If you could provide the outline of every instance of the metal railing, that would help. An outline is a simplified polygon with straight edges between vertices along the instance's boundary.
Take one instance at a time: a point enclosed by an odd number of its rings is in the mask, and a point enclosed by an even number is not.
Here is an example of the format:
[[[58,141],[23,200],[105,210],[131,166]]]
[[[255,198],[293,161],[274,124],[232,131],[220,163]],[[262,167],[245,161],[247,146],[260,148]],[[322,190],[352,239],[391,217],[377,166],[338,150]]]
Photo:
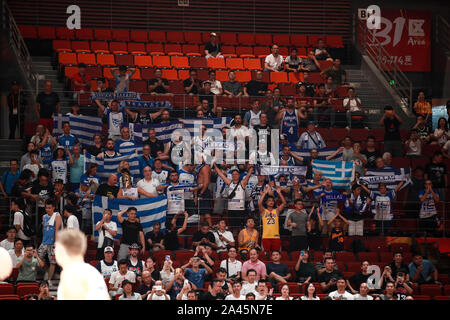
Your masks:
[[[445,55],[450,55],[450,25],[442,16],[438,15],[436,17],[436,42],[441,49],[447,54]]]
[[[394,59],[392,55],[381,45],[380,41],[376,38],[374,30],[369,30],[364,20],[359,20],[357,29],[359,42],[362,53],[365,53],[372,61],[387,82],[391,83],[391,87],[400,98],[401,100],[401,104],[410,111],[412,110],[412,84],[404,72],[400,68],[398,63]]]

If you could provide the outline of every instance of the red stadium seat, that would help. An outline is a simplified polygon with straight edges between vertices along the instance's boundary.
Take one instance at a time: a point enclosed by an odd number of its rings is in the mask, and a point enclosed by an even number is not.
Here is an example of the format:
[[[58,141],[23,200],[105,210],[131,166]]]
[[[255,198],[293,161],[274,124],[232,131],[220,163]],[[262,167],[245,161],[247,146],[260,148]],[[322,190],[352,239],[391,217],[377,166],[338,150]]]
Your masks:
[[[290,82],[288,80],[287,72],[271,72],[270,75],[270,81],[276,83],[286,83]]]
[[[87,28],[84,28],[80,29],[76,29],[75,31],[75,35],[76,39],[81,40],[94,40],[94,34],[93,29]]]
[[[23,38],[30,39],[36,39],[37,37],[37,30],[36,26],[33,26],[23,25],[18,27]]]
[[[199,46],[196,44],[186,44],[182,45],[182,53],[183,53],[188,56],[201,56]]]
[[[91,41],[91,50],[96,53],[109,53],[109,46],[108,42],[104,41]],[[73,45],[73,42],[72,43]]]
[[[66,52],[60,52],[58,55],[58,60],[59,64],[66,65],[76,65],[77,63],[77,57],[76,53]]]
[[[312,35],[308,36],[308,45],[312,47],[317,47],[317,44],[319,39],[324,39],[324,36],[318,35]]]
[[[130,41],[130,34],[129,30],[123,30],[116,29],[112,30],[112,40],[115,41]]]
[[[251,72],[249,71],[237,71],[235,72],[236,76],[236,81],[243,83],[247,83],[247,82],[251,81]]]
[[[359,262],[348,262],[346,263],[347,271],[350,272],[355,273],[359,273],[361,270],[361,263]]]
[[[72,50],[78,52],[76,53],[89,52],[87,53],[91,52],[91,49],[89,41],[73,41],[72,40],[71,45]],[[93,49],[92,51],[94,51]]]
[[[191,67],[192,68],[208,68],[207,59],[204,57],[198,57],[192,56],[194,57],[189,57],[189,63]]]
[[[132,75],[130,79],[133,80],[142,80],[140,70],[139,68],[136,68],[136,70],[134,74]]]
[[[274,34],[273,37],[273,43],[278,45],[279,46],[290,46],[291,42],[289,34]]]
[[[142,68],[141,71],[141,75],[142,79],[147,80],[154,78],[154,69],[152,68]]]
[[[0,295],[0,300],[20,300],[20,297],[17,295],[12,294],[10,295]]]
[[[290,51],[288,47],[279,47],[279,54],[284,57],[288,56],[290,53]]]
[[[434,296],[433,299],[436,300],[450,300],[450,296]]]
[[[132,55],[125,54],[121,54],[116,56],[116,61],[117,65],[134,66],[134,60]]]
[[[182,51],[181,46],[180,44],[165,44],[164,48],[165,52],[169,55],[182,55]]]
[[[287,84],[289,85],[280,85],[281,95],[284,96],[294,96],[296,93],[296,89],[295,85],[291,84]]]
[[[274,43],[271,34],[256,34],[255,37],[255,43],[258,45],[272,46]]]
[[[143,56],[139,55],[138,56],[134,56],[134,64],[139,67],[151,67],[153,66],[152,62],[152,58],[151,56],[141,55]]]
[[[194,251],[190,250],[177,250],[175,253],[175,259],[178,261],[185,262],[189,261],[190,258],[194,256]]]
[[[223,82],[230,80],[228,78],[228,72],[230,71],[226,70],[217,70],[216,73],[216,80]]]
[[[49,26],[38,26],[38,30],[37,28],[38,33],[38,37],[41,39],[54,39],[56,38],[55,27]]]
[[[97,40],[103,40],[108,41],[112,40],[112,36],[111,31],[110,29],[94,29],[94,39]]]
[[[231,109],[232,104],[231,103],[231,98],[227,96],[217,96],[217,105],[222,107],[223,108],[227,109]]]
[[[226,67],[230,69],[236,70],[240,70],[244,69],[243,60],[242,58],[227,58],[226,61]]]
[[[166,34],[166,41],[170,43],[183,43],[185,42],[183,32],[177,31],[167,31]]]
[[[311,72],[310,74],[309,72],[309,76],[308,80],[309,82],[318,84],[319,83],[324,83],[325,81],[321,76],[319,72]]]
[[[144,30],[131,30],[130,33],[130,40],[136,42],[148,42],[148,32]]]
[[[81,53],[77,55],[78,63],[84,63],[87,65],[96,65],[97,63],[95,54],[91,53]]]
[[[236,49],[236,55],[237,55],[242,58],[254,58],[253,49],[252,47],[246,46],[237,46]]]
[[[76,66],[65,66],[64,69],[64,73],[65,77],[71,79],[77,72],[78,74],[78,67]]]
[[[308,45],[307,37],[306,35],[298,34],[291,34],[291,37],[290,35],[291,40],[290,44],[298,48],[299,47],[307,47]]]
[[[75,38],[74,30],[69,29],[66,27],[56,27],[56,38],[59,39],[70,40],[74,40]]]
[[[413,296],[414,300],[431,300],[431,297],[426,295],[415,295]]]
[[[106,66],[112,66],[116,65],[115,61],[114,56],[113,54],[98,54],[97,57],[97,62],[99,65]]]
[[[396,168],[410,168],[410,160],[409,158],[405,158],[393,157],[392,160],[392,165]]]
[[[172,56],[171,59],[171,65],[176,68],[186,68],[188,69],[190,67],[188,57],[180,56]],[[173,79],[176,80],[178,79]]]
[[[175,94],[179,95],[181,94],[185,94],[185,93],[181,79],[176,81],[170,81],[169,80],[170,84],[169,92]],[[186,247],[185,244],[184,244],[187,237],[183,237],[179,236],[179,242],[181,243],[181,247]],[[179,76],[178,74],[178,78],[182,78]]]
[[[115,54],[127,54],[128,52],[127,43],[125,42],[119,42],[111,41],[109,44],[109,50]]]
[[[358,141],[365,141],[367,138],[368,134],[368,130],[364,129],[355,129],[351,128],[350,131],[349,135],[351,136],[353,140]]]
[[[170,60],[170,56],[154,56],[153,59],[153,63],[156,67],[163,68],[170,68],[171,66]]]
[[[394,243],[390,244],[390,251],[393,252],[401,252],[403,253],[410,252],[410,246],[409,244],[401,243]]]
[[[336,255],[336,261],[339,262],[346,262],[357,261],[355,255],[351,252],[337,252]]]
[[[258,57],[265,57],[271,53],[270,47],[268,46],[264,47],[262,46],[255,46],[253,52],[254,50],[254,55]]]
[[[226,69],[225,63],[225,59],[223,58],[209,58],[207,61],[208,67],[212,68],[213,69]]]
[[[165,55],[164,47],[163,44],[157,43],[147,43],[146,46],[146,51],[152,55]]]
[[[72,51],[71,46],[71,41],[67,40],[53,40],[52,46],[53,50],[57,51],[61,51],[64,52],[64,51],[68,52]]]
[[[129,42],[127,46],[127,50],[134,55],[139,54],[145,55],[146,53],[146,51],[145,44],[141,42]]]
[[[165,43],[166,41],[166,33],[163,31],[149,31],[148,34],[148,39],[150,42],[159,43]]]
[[[237,45],[238,43],[236,35],[236,33],[226,32],[222,32],[220,35],[220,42],[226,45]]]
[[[28,295],[29,294],[39,294],[39,287],[37,283],[18,283],[17,286],[16,290],[16,294],[20,297],[23,297]]]
[[[325,41],[327,45],[328,46],[332,48],[342,48],[344,47],[342,37],[340,36],[326,36]]]
[[[243,59],[244,67],[248,70],[262,70],[261,63],[260,59]]]
[[[9,295],[14,294],[14,288],[13,284],[9,283],[0,283],[0,295]]]
[[[440,285],[432,284],[424,284],[420,285],[420,293],[423,295],[427,295],[432,297],[434,296],[438,296],[442,295],[442,289]]]
[[[137,80],[133,81],[130,81],[130,83],[129,90],[133,92],[144,93],[148,92],[147,91],[147,82],[144,80]]]
[[[303,81],[303,73],[299,72],[289,72],[288,74],[289,82],[298,84],[296,83]]]
[[[348,135],[348,131],[347,129],[339,128],[332,128],[330,133],[330,137],[332,140],[340,142],[341,141],[345,138],[344,137]]]
[[[239,44],[244,45],[254,45],[256,44],[255,39],[255,35],[252,33],[239,33],[237,34],[238,42]]]
[[[321,61],[320,62],[320,70],[322,71],[326,70],[332,66],[333,65],[333,61],[323,60]]]
[[[180,79],[178,77],[178,73],[176,69],[163,69],[162,72],[162,77],[165,78],[170,81],[176,80]]]
[[[379,257],[377,252],[360,252],[357,254],[359,262],[367,261],[371,264],[374,264],[379,261]]]
[[[227,57],[237,57],[236,52],[236,50],[234,46],[229,46],[225,45],[221,47],[222,56]]]
[[[186,43],[193,44],[198,44],[202,43],[202,36],[201,32],[184,32],[184,39]]]

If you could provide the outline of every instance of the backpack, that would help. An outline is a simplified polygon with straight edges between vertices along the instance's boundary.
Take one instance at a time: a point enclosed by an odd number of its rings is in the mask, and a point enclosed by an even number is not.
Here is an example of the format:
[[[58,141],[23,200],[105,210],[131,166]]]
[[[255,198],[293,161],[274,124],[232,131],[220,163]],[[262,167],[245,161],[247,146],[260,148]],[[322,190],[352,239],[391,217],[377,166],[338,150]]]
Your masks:
[[[35,229],[33,225],[31,215],[30,215],[26,212],[22,210],[19,211],[23,214],[23,230],[22,230],[26,237],[31,237],[35,235]]]
[[[361,252],[365,252],[365,249],[366,251],[365,245],[363,241],[359,239],[354,239],[352,242],[351,247],[353,252],[356,253]]]

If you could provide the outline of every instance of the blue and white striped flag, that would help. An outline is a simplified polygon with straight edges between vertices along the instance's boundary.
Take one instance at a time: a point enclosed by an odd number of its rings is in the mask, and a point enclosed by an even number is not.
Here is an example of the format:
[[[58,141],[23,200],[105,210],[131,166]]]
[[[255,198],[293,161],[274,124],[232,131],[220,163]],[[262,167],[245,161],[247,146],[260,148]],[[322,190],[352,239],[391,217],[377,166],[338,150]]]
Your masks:
[[[98,166],[97,175],[103,180],[101,181],[106,181],[111,174],[118,174],[117,170],[121,161],[126,160],[130,163],[130,174],[135,175],[141,175],[139,167],[138,155],[134,152],[131,153],[124,154],[111,158],[102,158],[96,157],[88,153],[85,154],[86,162],[89,163],[89,162],[96,163]]]
[[[231,117],[220,117],[222,118],[217,118],[195,119],[197,118],[191,119],[183,119],[184,128],[187,129],[193,136],[195,125],[196,125],[200,127],[201,125],[205,125],[207,130],[208,129],[213,128],[221,130],[222,128],[226,126],[230,126],[232,119]]]
[[[95,196],[92,207],[94,226],[101,220],[105,209],[109,209],[112,210],[113,216],[111,220],[117,223],[118,231],[114,239],[119,239],[122,235],[122,228],[120,223],[118,222],[117,215],[120,211],[128,209],[130,207],[136,207],[137,211],[137,217],[139,218],[142,225],[144,234],[152,230],[155,222],[161,222],[161,231],[165,231],[165,226],[167,207],[167,197],[163,196],[154,197],[150,198],[138,199],[134,201],[127,199],[114,199],[112,200],[107,197]],[[94,229],[94,236],[97,241],[98,235],[98,231]],[[122,216],[126,217],[126,213]]]
[[[295,146],[291,146],[291,152],[298,156],[299,156],[306,159],[310,159],[311,157],[310,153],[310,149],[299,149]],[[334,153],[338,148],[321,148],[323,149],[318,149],[319,157],[319,159],[324,159]],[[339,152],[333,159],[335,161],[342,161],[343,157],[343,152]]]
[[[335,161],[318,160],[314,160],[312,164],[313,173],[317,171],[321,172],[323,177],[330,178],[333,184],[333,189],[344,189],[348,188],[350,184],[354,179],[355,171],[353,162]]]
[[[142,144],[144,140],[148,140],[148,128],[154,128],[155,130],[157,139],[162,141],[165,144],[171,140],[171,135],[173,131],[182,127],[181,123],[178,121],[171,121],[171,122],[159,124],[150,124],[146,125],[133,123],[122,123],[123,127],[127,127],[130,129],[130,133],[133,135],[134,139],[137,144]]]
[[[87,116],[82,115],[80,116],[72,116],[60,114],[54,114],[53,119],[53,136],[57,137],[63,134],[62,127],[64,122],[69,122],[71,129],[71,134],[77,137],[80,143],[84,146],[89,146],[94,145],[93,139],[93,135],[97,133],[102,133],[102,121],[101,117]]]
[[[360,181],[366,184],[368,188],[372,191],[378,190],[378,183],[385,183],[387,190],[394,190],[397,185],[402,181],[405,181],[401,188],[402,189],[409,185],[411,183],[410,176],[410,168],[401,168],[397,169],[368,169],[364,177],[360,177]]]

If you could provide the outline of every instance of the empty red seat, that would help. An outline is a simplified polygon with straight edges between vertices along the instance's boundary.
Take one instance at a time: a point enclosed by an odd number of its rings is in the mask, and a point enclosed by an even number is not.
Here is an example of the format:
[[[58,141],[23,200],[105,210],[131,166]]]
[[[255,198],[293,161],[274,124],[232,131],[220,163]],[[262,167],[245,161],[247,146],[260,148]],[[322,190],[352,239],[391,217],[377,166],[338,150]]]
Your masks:
[[[144,80],[132,80],[134,81],[130,81],[129,90],[133,92],[144,93],[148,92],[147,91],[147,82]]]
[[[96,79],[102,77],[101,70],[101,68],[97,65],[93,66],[87,66],[86,70],[86,74],[90,76],[92,79]]]
[[[359,273],[361,270],[361,263],[359,262],[354,262],[350,261],[346,263],[347,271],[350,272],[355,273]]]
[[[23,38],[26,38],[33,39],[37,38],[37,30],[36,26],[26,25],[22,25],[18,27],[21,34]]]
[[[152,62],[152,58],[151,56],[143,55],[136,55],[138,56],[134,56],[134,63],[136,66],[143,67],[151,67],[153,66]]]
[[[134,60],[132,55],[126,54],[116,55],[116,64],[119,65],[130,66],[134,66]]]
[[[41,39],[54,39],[56,38],[55,27],[49,26],[38,26],[38,30],[37,28],[38,33],[38,37]]]
[[[141,75],[142,79],[147,80],[154,78],[154,69],[152,68],[142,68],[141,71]]]
[[[201,56],[199,46],[196,44],[183,44],[182,47],[182,53],[183,53],[187,56]]]
[[[333,61],[323,60],[322,60],[318,63],[320,63],[320,70],[323,71],[328,69],[333,65]]]
[[[253,50],[254,51],[254,55],[258,57],[265,57],[271,53],[270,47],[266,46],[255,46]]]
[[[148,34],[148,40],[151,42],[161,43],[165,43],[166,41],[166,35],[164,31],[149,31]]]
[[[68,52],[62,52],[58,53],[58,60],[59,64],[66,65],[76,65],[77,63],[77,57],[76,53]]]
[[[223,108],[227,109],[231,109],[231,98],[227,96],[217,96],[217,105],[222,107]]]
[[[272,46],[274,44],[273,42],[272,35],[270,34],[256,34],[255,37],[255,43],[258,45]]]
[[[185,93],[184,88],[181,80],[177,80],[175,81],[170,81],[170,85],[169,92],[174,94],[178,95],[182,94],[183,96]],[[184,244],[185,237],[180,237],[179,235],[179,241],[182,245],[182,247],[186,247]],[[178,77],[181,79],[179,76]]]
[[[342,36],[326,36],[325,41],[327,45],[328,46],[332,48],[342,48],[344,47],[343,43]]]
[[[69,29],[66,27],[56,27],[56,38],[58,39],[71,40],[75,39],[75,37],[74,30]]]
[[[109,53],[109,47],[108,42],[104,41],[91,41],[91,50],[96,53]]]
[[[253,47],[247,46],[237,46],[236,49],[236,55],[237,55],[243,58],[247,57],[249,58],[253,58],[254,56],[253,51]]]
[[[420,285],[420,293],[423,295],[427,295],[432,297],[434,296],[438,296],[442,295],[442,289],[440,285],[434,284],[424,284]]]
[[[112,54],[98,54],[97,57],[97,62],[99,65],[106,66],[111,66],[116,65],[114,55]]]
[[[128,52],[129,52],[133,54],[146,54],[146,51],[145,44],[141,42],[129,42],[127,46]]]
[[[76,39],[81,40],[93,40],[94,38],[94,36],[93,29],[87,28],[82,28],[80,29],[76,29],[75,31],[75,35]]]
[[[71,46],[73,51],[80,52],[91,52],[89,41],[71,41]]]
[[[179,69],[181,70],[178,70],[178,79],[182,80],[186,79],[190,77],[190,70],[183,69]],[[204,81],[199,75],[200,72],[198,72],[197,76],[200,81]],[[185,93],[184,90],[184,86],[183,89],[183,94]]]
[[[176,68],[187,68],[191,67],[189,65],[188,57],[182,56],[172,56],[171,59],[171,65]],[[178,80],[176,79],[175,79],[173,80]]]
[[[189,63],[192,68],[208,68],[207,59],[204,57],[199,57],[191,56],[193,57],[189,57]]]
[[[237,71],[235,72],[236,76],[236,81],[246,83],[250,81],[251,81],[251,72],[249,71]]]
[[[356,261],[355,255],[351,252],[337,252],[336,255],[336,261],[345,262]]]
[[[245,59],[243,60],[244,66],[245,68],[249,70],[262,70],[261,63],[260,59]]]
[[[392,165],[396,168],[410,168],[410,160],[409,158],[405,158],[393,157],[392,160]]]
[[[289,34],[274,34],[273,37],[273,43],[278,45],[279,46],[289,46],[291,43]]]
[[[201,32],[184,32],[184,39],[186,43],[193,44],[198,44],[202,43],[202,36]]]
[[[39,294],[39,288],[37,283],[18,283],[17,285],[16,292],[18,296],[23,297],[28,295],[29,294]]]
[[[238,43],[244,45],[255,45],[255,35],[252,33],[238,33],[237,37],[238,39]]]
[[[71,46],[71,41],[67,40],[53,40],[52,47],[54,50],[59,51],[68,51],[68,52],[72,51]]]
[[[78,74],[78,67],[76,66],[65,66],[64,69],[64,76],[67,78],[71,79],[77,72]]]
[[[244,69],[243,60],[242,58],[227,58],[226,61],[226,66],[227,68],[236,70],[237,69]]]
[[[276,83],[286,83],[290,82],[288,80],[287,72],[271,72],[270,75],[270,81]]]
[[[225,63],[225,59],[223,58],[209,58],[207,61],[208,67],[212,68],[213,69],[224,69],[226,68]]]
[[[431,300],[431,297],[426,295],[415,295],[413,296],[414,300]]]
[[[164,47],[165,52],[169,55],[182,55],[182,51],[181,46],[180,44],[165,44]]]
[[[20,300],[20,297],[17,295],[12,294],[10,295],[0,295],[0,300]]]
[[[238,43],[236,35],[236,33],[226,32],[222,32],[220,35],[220,42],[227,45],[237,45]]]
[[[390,243],[390,248],[391,252],[400,252],[404,253],[406,252],[410,252],[410,245],[405,243],[392,243],[391,245]]]
[[[147,31],[143,30],[131,30],[130,33],[130,40],[136,42],[147,42],[148,40],[148,35]]]
[[[288,56],[290,53],[289,49],[290,48],[281,46],[280,48],[279,46],[279,54],[284,57]]]
[[[14,288],[13,284],[9,283],[0,283],[0,295],[9,295],[14,294]]]
[[[216,80],[223,82],[227,81],[229,80],[228,75],[229,71],[227,70],[217,70],[216,73]]]
[[[117,42],[111,41],[109,45],[109,47],[110,51],[116,54],[127,54],[128,52],[127,43],[125,42]]]
[[[289,72],[289,74],[288,78],[290,83],[294,83],[296,84],[301,81],[303,81],[303,73],[297,72]]]
[[[436,300],[450,300],[450,296],[434,296],[433,299]]]
[[[221,47],[221,51],[223,56],[226,57],[236,57],[236,50],[234,46],[229,46],[225,45]]]
[[[129,30],[123,30],[116,29],[112,30],[112,40],[117,41],[130,41],[130,35]]]
[[[308,82],[315,83],[324,83],[325,81],[322,77],[319,72],[310,72],[309,75]]]
[[[158,67],[161,68],[169,68],[171,67],[170,60],[170,56],[154,56],[153,59],[153,64]]]
[[[164,55],[164,48],[163,44],[159,43],[147,43],[146,46],[146,51],[151,54],[154,55]]]
[[[357,254],[359,262],[366,261],[367,261],[371,264],[375,264],[379,261],[379,257],[377,252],[360,252]]]
[[[166,38],[167,42],[174,43],[184,43],[184,37],[183,32],[177,31],[167,31],[166,34]]]
[[[308,45],[313,47],[317,47],[318,40],[320,39],[324,40],[324,36],[320,35],[312,35],[308,36]]]
[[[304,47],[308,46],[307,36],[302,34],[291,34],[290,38],[291,40],[291,45],[295,46],[296,47]]]
[[[91,53],[80,53],[77,55],[78,63],[84,63],[87,65],[96,65],[97,63],[95,54]]]
[[[165,78],[170,81],[177,80],[179,79],[177,70],[175,69],[163,69],[162,72],[162,77]]]
[[[94,29],[94,36],[95,40],[104,40],[108,41],[112,40],[111,30],[109,29]]]

